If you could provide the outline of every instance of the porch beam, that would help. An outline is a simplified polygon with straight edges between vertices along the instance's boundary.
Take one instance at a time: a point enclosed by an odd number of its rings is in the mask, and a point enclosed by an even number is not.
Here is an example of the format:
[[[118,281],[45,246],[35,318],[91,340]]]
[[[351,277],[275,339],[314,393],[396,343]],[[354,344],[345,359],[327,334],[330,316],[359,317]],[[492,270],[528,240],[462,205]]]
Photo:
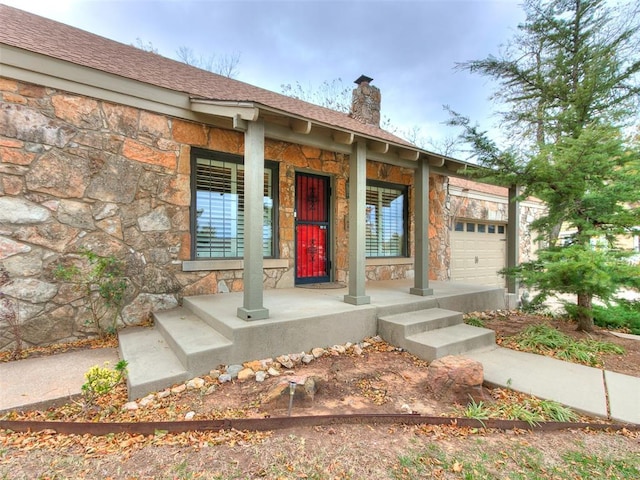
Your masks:
[[[299,144],[318,148],[333,152],[351,155],[351,145],[337,142],[332,136],[328,135],[302,134],[294,132],[290,126],[277,125],[272,123],[267,123],[265,126],[265,134],[267,138]],[[389,152],[383,154],[369,150],[367,152],[367,156],[369,160],[385,163],[404,168],[412,169],[416,169],[416,162],[407,160],[401,160],[396,151],[390,144]],[[349,141],[350,137],[344,139]]]
[[[518,186],[510,186],[508,193],[508,212],[507,235],[507,269],[515,268],[519,263],[519,249],[520,227],[520,202],[517,200],[520,193]],[[507,277],[507,291],[510,305],[506,307],[513,308],[517,307],[519,292],[518,280],[512,277]]]
[[[241,132],[246,132],[248,127],[248,122],[247,120],[243,120],[240,115],[236,115],[233,117],[233,121],[232,125],[234,130],[243,131]]]
[[[237,315],[241,319],[249,321],[269,318],[269,311],[263,305],[263,201],[264,179],[264,152],[265,140],[263,120],[248,122],[245,137],[245,161],[244,180],[245,184],[244,237],[243,306],[238,308]]]
[[[370,297],[365,295],[366,239],[366,171],[367,149],[365,141],[359,140],[354,143],[349,161],[349,237],[348,241],[349,249],[349,271],[348,294],[344,296],[344,302],[355,305],[370,304]]]
[[[411,294],[422,296],[426,296],[433,295],[433,289],[429,288],[429,176],[429,166],[426,160],[420,160],[414,174],[415,195],[414,206],[415,223],[414,238],[415,249],[414,282],[414,287],[409,289]]]

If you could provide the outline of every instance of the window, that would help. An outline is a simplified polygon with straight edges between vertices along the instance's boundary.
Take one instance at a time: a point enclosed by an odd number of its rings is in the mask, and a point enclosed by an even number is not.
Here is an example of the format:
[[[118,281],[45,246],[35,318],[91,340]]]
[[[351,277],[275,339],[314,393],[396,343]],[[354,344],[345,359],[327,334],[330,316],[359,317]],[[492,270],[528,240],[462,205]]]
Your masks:
[[[477,227],[477,232],[480,233],[486,233],[486,225],[484,224],[478,224]]]
[[[475,232],[475,224],[473,223],[467,223],[466,226],[466,231],[469,232]]]
[[[454,230],[457,231],[464,231],[464,222],[456,222],[455,225]]]
[[[407,187],[372,181],[368,181],[366,188],[366,256],[371,257],[395,257],[406,256],[407,248],[406,244],[407,234]]]
[[[195,259],[214,258],[239,258],[243,256],[244,250],[244,171],[243,158],[239,156],[203,151],[194,149],[192,156],[192,203],[195,207],[192,211],[192,254]],[[263,212],[263,256],[274,257],[276,200],[273,188],[273,179],[277,177],[277,164],[266,162],[264,177]]]

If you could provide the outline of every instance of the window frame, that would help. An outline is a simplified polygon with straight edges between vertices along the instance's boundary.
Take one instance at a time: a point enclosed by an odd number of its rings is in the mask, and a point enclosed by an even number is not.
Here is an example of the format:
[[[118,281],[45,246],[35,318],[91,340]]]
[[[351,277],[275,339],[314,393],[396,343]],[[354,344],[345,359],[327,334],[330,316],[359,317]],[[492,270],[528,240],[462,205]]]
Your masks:
[[[368,249],[366,243],[366,237],[365,240],[365,248],[366,258],[370,259],[399,258],[409,258],[409,189],[408,185],[398,184],[372,179],[366,179],[366,191],[370,187],[397,190],[401,192],[403,197],[402,215],[403,229],[403,238],[401,244],[401,250],[400,255],[370,255],[366,253]],[[366,207],[366,200],[365,202],[365,209]]]
[[[198,191],[197,184],[197,165],[198,159],[205,159],[245,166],[244,156],[240,155],[197,148],[191,148],[190,165],[191,169],[190,182],[191,191],[190,220],[189,230],[191,239],[190,244],[190,259],[193,261],[213,261],[234,260],[243,259],[243,256],[222,256],[198,257],[197,252],[197,195]],[[279,232],[277,227],[279,224],[279,163],[265,159],[264,170],[270,170],[271,183],[270,187],[273,204],[271,218],[271,249],[272,255],[262,257],[266,259],[274,259],[279,258],[278,241]],[[244,236],[242,247],[244,248]]]

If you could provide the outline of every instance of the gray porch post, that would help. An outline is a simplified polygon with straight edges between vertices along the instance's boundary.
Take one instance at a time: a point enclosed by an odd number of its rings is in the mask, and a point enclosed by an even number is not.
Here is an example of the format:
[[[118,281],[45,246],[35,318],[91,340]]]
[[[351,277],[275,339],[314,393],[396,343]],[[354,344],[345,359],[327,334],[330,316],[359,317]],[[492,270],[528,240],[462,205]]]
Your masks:
[[[366,258],[365,246],[366,242],[365,232],[366,228],[366,143],[362,141],[357,141],[353,144],[349,162],[349,232],[349,293],[344,296],[344,302],[355,305],[370,304],[370,297],[365,295],[365,284],[366,276],[365,272]]]
[[[508,193],[508,213],[507,236],[507,268],[515,268],[519,263],[520,217],[520,205],[517,199],[519,192],[519,186],[510,186]],[[517,307],[519,294],[519,287],[517,279],[511,277],[507,277],[508,308],[513,308]]]
[[[414,174],[415,196],[414,203],[415,229],[414,233],[415,249],[415,266],[414,287],[409,290],[411,294],[423,296],[433,295],[433,289],[429,288],[429,240],[428,236],[429,222],[429,167],[426,160],[419,160]]]
[[[237,316],[245,320],[257,320],[269,318],[269,311],[263,305],[263,203],[264,181],[264,124],[262,120],[247,122],[247,129],[245,135],[245,169],[244,173],[245,189],[244,230],[244,271],[243,275],[244,287],[243,307],[238,307]]]

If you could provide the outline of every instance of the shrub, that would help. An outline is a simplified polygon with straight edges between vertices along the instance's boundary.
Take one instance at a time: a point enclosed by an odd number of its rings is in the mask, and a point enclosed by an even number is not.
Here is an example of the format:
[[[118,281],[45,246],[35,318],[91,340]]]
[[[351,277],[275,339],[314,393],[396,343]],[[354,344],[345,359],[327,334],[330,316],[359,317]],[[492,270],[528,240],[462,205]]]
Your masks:
[[[122,381],[126,373],[127,362],[124,360],[120,360],[113,369],[108,368],[109,362],[105,362],[104,367],[94,366],[89,369],[85,374],[85,382],[81,388],[84,399],[87,406],[94,404],[96,399],[109,393]]]
[[[602,328],[617,329],[623,329],[635,334],[640,335],[640,301],[633,301],[621,300],[617,305],[603,306],[594,306],[594,323]]]
[[[88,268],[82,269],[75,265],[69,265],[57,264],[54,274],[58,279],[79,285],[83,288],[91,316],[89,321],[97,330],[101,336],[115,333],[117,328],[117,322],[124,304],[124,297],[127,287],[127,283],[124,277],[124,263],[112,255],[104,257],[87,250],[83,250],[78,253],[88,262]]]

